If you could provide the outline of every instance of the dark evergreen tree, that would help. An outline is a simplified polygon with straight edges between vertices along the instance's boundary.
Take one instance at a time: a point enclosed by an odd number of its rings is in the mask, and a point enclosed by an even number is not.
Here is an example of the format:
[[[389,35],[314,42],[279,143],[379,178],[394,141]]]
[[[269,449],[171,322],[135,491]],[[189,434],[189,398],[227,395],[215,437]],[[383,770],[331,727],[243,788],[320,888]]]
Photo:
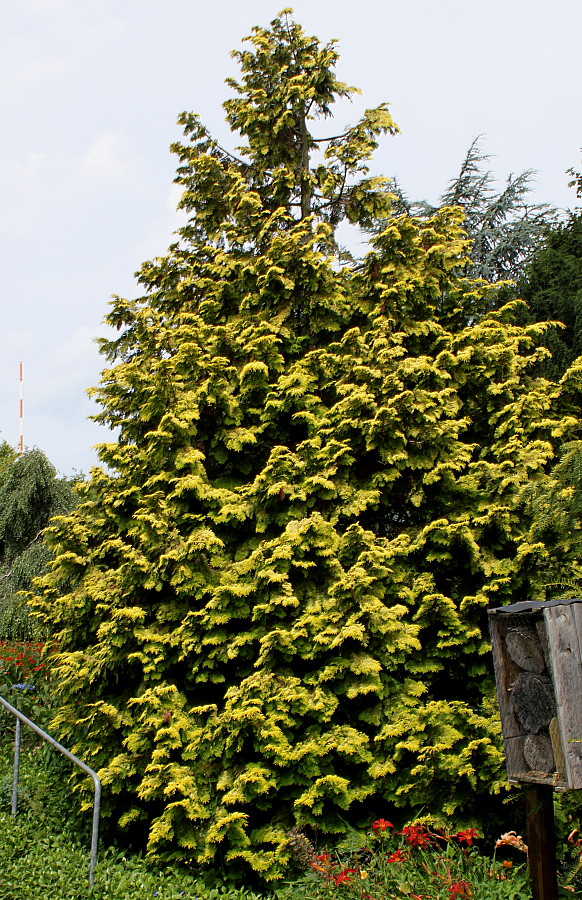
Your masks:
[[[529,542],[535,551],[530,558],[530,582],[535,585],[541,599],[555,600],[582,595],[582,566],[580,562],[582,539],[582,434],[580,426],[580,409],[582,405],[582,359],[578,358],[565,372],[560,381],[559,402],[565,421],[569,419],[568,433],[572,439],[563,444],[549,472],[550,478],[525,484],[518,504],[520,514],[531,523]]]
[[[509,175],[502,190],[496,190],[494,173],[486,166],[491,157],[483,152],[477,137],[469,148],[458,175],[452,179],[435,207],[425,201],[411,202],[398,190],[400,208],[413,215],[432,216],[440,208],[447,206],[458,206],[465,212],[464,227],[471,242],[470,263],[466,270],[467,275],[493,282],[517,279],[521,275],[525,266],[542,242],[549,227],[557,224],[558,212],[545,203],[533,203],[528,201],[534,172],[528,170],[517,176]],[[501,294],[501,300],[508,300],[507,292]]]
[[[561,324],[545,332],[541,342],[551,353],[540,365],[540,371],[549,378],[558,379],[582,352],[582,213],[572,213],[567,222],[560,224],[548,232],[544,244],[536,253],[518,284],[518,292],[528,304],[530,319],[534,321],[553,321]]]
[[[318,44],[283,12],[268,29],[254,28],[249,49],[237,55],[243,73],[226,108],[229,125],[246,143],[236,156],[218,145],[194,115],[182,115],[187,141],[175,145],[188,220],[168,254],[144,265],[139,276],[145,294],[136,300],[115,299],[107,320],[120,334],[101,346],[110,363],[97,390],[101,421],[116,429],[117,439],[99,448],[103,464],[80,489],[80,506],[50,529],[56,562],[34,604],[42,624],[61,649],[54,660],[61,699],[54,727],[102,775],[106,813],[122,828],[145,831],[150,853],[253,868],[269,879],[280,877],[288,858],[290,827],[316,828],[324,835],[398,808],[466,822],[504,781],[486,628],[486,606],[532,596],[524,571],[531,552],[524,521],[513,512],[514,499],[528,480],[542,480],[557,437],[573,425],[552,413],[556,386],[530,376],[539,326],[515,325],[513,306],[489,313],[491,287],[463,276],[468,250],[461,209],[443,208],[430,217],[394,216],[386,179],[369,179],[366,166],[381,133],[396,130],[385,105],[366,112],[361,122],[326,143],[312,135],[312,120],[329,117],[334,98],[351,93],[335,76],[336,48]],[[375,231],[367,257],[345,268],[339,264],[333,228],[345,218]]]

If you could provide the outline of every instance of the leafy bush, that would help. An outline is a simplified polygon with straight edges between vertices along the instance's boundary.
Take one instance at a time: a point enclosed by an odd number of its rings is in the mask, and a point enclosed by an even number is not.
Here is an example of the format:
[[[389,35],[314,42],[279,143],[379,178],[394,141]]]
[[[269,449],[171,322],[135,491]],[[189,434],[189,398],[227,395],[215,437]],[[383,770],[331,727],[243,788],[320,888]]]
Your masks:
[[[11,687],[16,684],[25,684],[37,689],[38,683],[45,678],[46,667],[41,658],[44,645],[42,642],[6,640],[0,642],[0,689],[6,690],[7,686]]]
[[[42,657],[44,644],[40,642],[6,640],[0,642],[0,695],[41,727],[47,728],[51,715],[51,705],[49,691],[47,666]],[[15,720],[11,714],[0,708],[0,730],[13,730]],[[29,734],[29,730],[23,730],[23,740]]]

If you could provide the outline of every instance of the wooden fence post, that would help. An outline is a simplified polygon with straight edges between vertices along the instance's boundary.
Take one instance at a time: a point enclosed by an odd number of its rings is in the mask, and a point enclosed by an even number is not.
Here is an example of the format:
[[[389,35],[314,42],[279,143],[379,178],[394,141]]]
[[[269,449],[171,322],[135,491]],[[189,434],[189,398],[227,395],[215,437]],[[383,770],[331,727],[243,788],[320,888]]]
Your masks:
[[[553,790],[550,785],[533,784],[528,786],[525,792],[527,828],[528,858],[533,900],[557,900],[558,896],[556,856],[556,846],[553,805]]]

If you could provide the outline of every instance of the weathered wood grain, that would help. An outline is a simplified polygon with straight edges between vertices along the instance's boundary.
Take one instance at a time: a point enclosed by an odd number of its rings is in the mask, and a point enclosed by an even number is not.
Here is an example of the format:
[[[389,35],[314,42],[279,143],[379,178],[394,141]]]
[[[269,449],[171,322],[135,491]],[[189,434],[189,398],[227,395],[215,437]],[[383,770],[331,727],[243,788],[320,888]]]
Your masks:
[[[526,792],[526,807],[528,858],[533,900],[558,900],[555,826],[554,819],[552,789],[548,786],[532,786]]]
[[[542,730],[548,728],[549,724],[555,713],[554,702],[550,683],[539,676],[528,673],[523,673],[511,684],[511,702],[516,716],[524,731],[530,734],[536,734]]]
[[[528,631],[521,629],[508,631],[506,638],[506,649],[510,656],[519,667],[525,671],[537,674],[541,674],[545,668],[545,663],[542,650],[538,642],[536,633],[532,629]]]
[[[505,640],[503,636],[503,624],[498,617],[491,616],[489,620],[496,682],[498,704],[500,712],[504,742],[523,733],[522,729],[517,720],[511,702],[511,695],[510,690],[512,681],[515,677],[514,664],[509,667],[505,646]]]
[[[523,754],[526,762],[530,770],[546,775],[553,773],[555,770],[555,764],[553,751],[551,742],[547,737],[537,734],[530,734],[525,737],[523,745]]]
[[[570,788],[582,788],[582,661],[580,645],[580,636],[582,632],[582,613],[581,604],[570,604],[544,608],[544,614],[558,719],[567,782]]]
[[[545,666],[548,671],[551,671],[549,655],[549,649],[545,621],[542,615],[536,622],[536,630],[544,658]]]
[[[549,730],[552,747],[557,773],[562,780],[565,776],[565,762],[562,747],[559,725],[557,717],[555,717],[550,721]]]

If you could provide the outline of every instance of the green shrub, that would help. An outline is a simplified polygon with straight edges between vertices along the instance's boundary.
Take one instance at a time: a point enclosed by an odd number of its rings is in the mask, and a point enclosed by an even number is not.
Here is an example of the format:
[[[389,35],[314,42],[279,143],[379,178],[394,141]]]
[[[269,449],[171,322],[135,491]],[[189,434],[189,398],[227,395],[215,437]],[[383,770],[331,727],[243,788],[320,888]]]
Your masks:
[[[47,667],[42,657],[44,646],[42,642],[3,640],[0,644],[0,696],[46,731],[53,713]],[[15,717],[2,707],[0,711],[0,734],[14,734]],[[22,730],[22,740],[26,742],[33,733],[25,726]]]
[[[486,314],[492,289],[463,277],[468,251],[460,209],[444,208],[428,219],[393,215],[386,180],[366,176],[380,134],[396,130],[385,103],[324,145],[308,130],[351,90],[335,77],[336,49],[308,36],[284,13],[267,29],[254,29],[249,50],[237,54],[243,72],[225,112],[245,160],[224,151],[194,115],[183,114],[184,142],[175,146],[188,221],[166,256],[144,264],[139,277],[145,293],[135,300],[115,299],[107,320],[118,336],[101,344],[110,365],[97,391],[98,420],[115,428],[117,439],[99,448],[103,464],[79,490],[80,506],[50,529],[56,564],[39,585],[35,611],[59,650],[54,659],[58,707],[54,722],[65,743],[101,774],[107,823],[160,859],[237,868],[241,878],[281,879],[289,857],[288,832],[294,825],[333,836],[384,808],[406,819],[419,809],[466,826],[506,788],[487,627],[487,606],[533,598],[527,567],[535,550],[513,505],[524,482],[542,480],[558,440],[577,423],[553,408],[559,387],[530,376],[540,326],[515,324],[515,304]],[[341,219],[375,231],[365,258],[344,266],[333,232]]]

